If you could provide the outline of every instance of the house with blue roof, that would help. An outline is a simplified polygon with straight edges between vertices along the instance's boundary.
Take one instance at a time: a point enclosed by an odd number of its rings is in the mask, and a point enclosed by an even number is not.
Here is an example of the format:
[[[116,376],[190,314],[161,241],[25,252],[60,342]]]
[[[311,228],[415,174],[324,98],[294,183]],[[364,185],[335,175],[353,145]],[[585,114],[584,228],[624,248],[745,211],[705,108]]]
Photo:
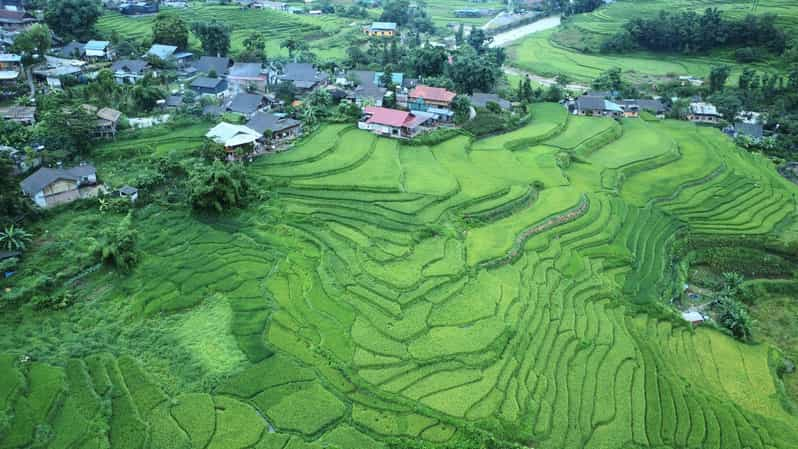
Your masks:
[[[364,29],[365,34],[371,37],[392,37],[396,35],[397,31],[397,24],[394,22],[374,22],[369,26]]]
[[[83,47],[83,54],[87,59],[98,60],[114,60],[114,53],[109,41],[89,40]]]
[[[573,112],[575,115],[590,116],[599,116],[620,117],[624,117],[624,110],[621,106],[602,97],[591,95],[586,95],[578,98],[573,104]]]

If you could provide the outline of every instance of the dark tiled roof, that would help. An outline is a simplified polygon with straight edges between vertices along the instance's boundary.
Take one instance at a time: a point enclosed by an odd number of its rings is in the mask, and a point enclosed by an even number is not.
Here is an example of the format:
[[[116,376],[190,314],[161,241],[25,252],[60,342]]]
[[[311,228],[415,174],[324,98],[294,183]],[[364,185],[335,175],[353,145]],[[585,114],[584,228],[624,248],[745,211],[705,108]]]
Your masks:
[[[262,134],[266,131],[279,132],[302,124],[298,121],[290,118],[281,118],[269,112],[257,112],[246,125],[248,127]]]
[[[218,85],[224,81],[220,78],[198,77],[189,85],[193,88],[216,89]]]
[[[230,58],[224,57],[203,56],[194,64],[197,71],[207,74],[211,71],[215,71],[217,75],[222,76],[227,73],[230,65]]]
[[[263,96],[258,94],[242,93],[238,93],[232,100],[228,108],[229,111],[245,114],[252,114],[260,107],[263,100]]]
[[[82,57],[85,53],[85,44],[76,41],[72,41],[63,47],[59,52],[59,56],[66,58],[73,58],[77,55]]]
[[[496,94],[484,93],[475,92],[474,94],[469,97],[470,103],[475,106],[480,107],[486,107],[487,103],[491,102],[495,102],[503,109],[509,109],[511,105],[509,101],[503,99]]]
[[[258,78],[262,76],[263,69],[261,63],[237,63],[232,66],[229,71],[229,75],[234,77],[249,78]]]
[[[166,106],[169,107],[178,107],[182,105],[183,101],[183,96],[181,95],[171,95],[166,98]]]
[[[84,165],[66,169],[41,168],[23,180],[20,184],[23,192],[31,196],[35,195],[48,185],[59,179],[67,179],[76,181],[85,176],[89,176],[96,173],[96,169],[90,165]]]
[[[605,105],[605,101],[603,97],[595,96],[582,96],[577,99],[577,105],[580,110],[604,110]]]
[[[282,79],[290,81],[299,82],[314,83],[328,79],[327,78],[327,73],[319,72],[312,64],[306,63],[289,63],[284,66]]]
[[[641,110],[645,110],[652,111],[656,113],[665,113],[666,109],[662,102],[658,100],[648,99],[642,99],[637,101],[638,105]]]
[[[134,74],[141,74],[148,66],[148,62],[141,60],[119,60],[112,65],[112,71],[116,72],[121,71]]]

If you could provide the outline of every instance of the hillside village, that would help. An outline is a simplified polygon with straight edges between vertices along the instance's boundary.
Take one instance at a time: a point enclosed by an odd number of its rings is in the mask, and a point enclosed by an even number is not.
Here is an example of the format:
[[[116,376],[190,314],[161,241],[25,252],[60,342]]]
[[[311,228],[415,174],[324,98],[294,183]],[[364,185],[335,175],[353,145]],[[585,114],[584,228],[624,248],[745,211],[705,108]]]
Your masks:
[[[716,6],[684,0],[639,6],[631,0],[224,0],[0,0],[0,311],[0,449],[71,448],[393,449],[728,448],[790,449],[798,433],[794,295],[798,292],[798,39],[791,18],[770,14],[792,6],[737,4]],[[667,32],[663,24],[699,27],[701,39]],[[668,67],[653,75],[624,58]],[[571,53],[590,60],[566,66]]]

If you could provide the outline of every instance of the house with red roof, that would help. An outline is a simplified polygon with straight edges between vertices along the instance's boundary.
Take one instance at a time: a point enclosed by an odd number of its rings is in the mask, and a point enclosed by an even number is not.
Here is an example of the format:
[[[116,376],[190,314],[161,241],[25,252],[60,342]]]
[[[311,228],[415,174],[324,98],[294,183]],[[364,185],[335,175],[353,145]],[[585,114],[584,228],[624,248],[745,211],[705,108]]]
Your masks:
[[[454,114],[451,108],[452,102],[457,94],[444,88],[434,87],[423,85],[418,85],[411,90],[408,94],[407,102],[408,108],[412,111],[426,112],[434,115],[436,120],[445,121],[450,121]]]
[[[386,136],[398,138],[411,138],[415,136],[426,129],[425,124],[433,118],[431,114],[423,112],[412,112],[380,107],[369,106],[364,109],[364,115],[357,124],[360,129],[368,130],[376,134]]]

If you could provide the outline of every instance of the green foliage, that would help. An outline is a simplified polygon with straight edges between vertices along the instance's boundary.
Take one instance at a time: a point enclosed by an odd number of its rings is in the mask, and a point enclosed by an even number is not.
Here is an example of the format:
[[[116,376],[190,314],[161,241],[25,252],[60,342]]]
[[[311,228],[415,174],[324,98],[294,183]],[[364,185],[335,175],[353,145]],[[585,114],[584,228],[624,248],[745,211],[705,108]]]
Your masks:
[[[718,316],[718,321],[721,325],[729,330],[734,337],[744,341],[750,341],[752,338],[752,320],[745,306],[735,299],[727,297],[721,297],[716,301],[716,305]]]
[[[191,28],[192,33],[198,37],[202,43],[203,50],[207,55],[216,56],[227,56],[230,46],[230,37],[231,29],[226,25],[214,20],[210,22],[196,22],[192,23]]]
[[[14,40],[13,51],[21,55],[25,64],[28,65],[32,64],[38,60],[41,60],[48,51],[51,45],[51,32],[47,25],[41,24],[34,24],[19,34]]]
[[[138,254],[136,248],[137,233],[132,224],[132,210],[115,226],[108,228],[99,236],[97,245],[94,251],[98,258],[103,262],[123,272],[129,272],[136,264],[138,260]]]
[[[98,0],[53,0],[47,2],[44,17],[46,22],[56,34],[67,40],[76,39],[84,40],[89,38],[94,25],[102,13],[102,6]]]
[[[32,240],[32,236],[24,228],[18,227],[12,224],[0,231],[0,245],[9,251],[21,251],[26,249],[28,243]]]
[[[246,179],[246,175],[240,164],[227,164],[215,159],[210,165],[197,165],[193,167],[189,175],[188,187],[189,191],[189,203],[197,210],[213,211],[220,213],[231,208],[242,206],[250,186]]]
[[[159,13],[156,17],[152,25],[152,35],[153,43],[165,45],[172,45],[178,47],[178,49],[187,49],[189,33],[189,28],[185,21],[179,16]],[[219,42],[215,40],[213,47],[220,48]]]

